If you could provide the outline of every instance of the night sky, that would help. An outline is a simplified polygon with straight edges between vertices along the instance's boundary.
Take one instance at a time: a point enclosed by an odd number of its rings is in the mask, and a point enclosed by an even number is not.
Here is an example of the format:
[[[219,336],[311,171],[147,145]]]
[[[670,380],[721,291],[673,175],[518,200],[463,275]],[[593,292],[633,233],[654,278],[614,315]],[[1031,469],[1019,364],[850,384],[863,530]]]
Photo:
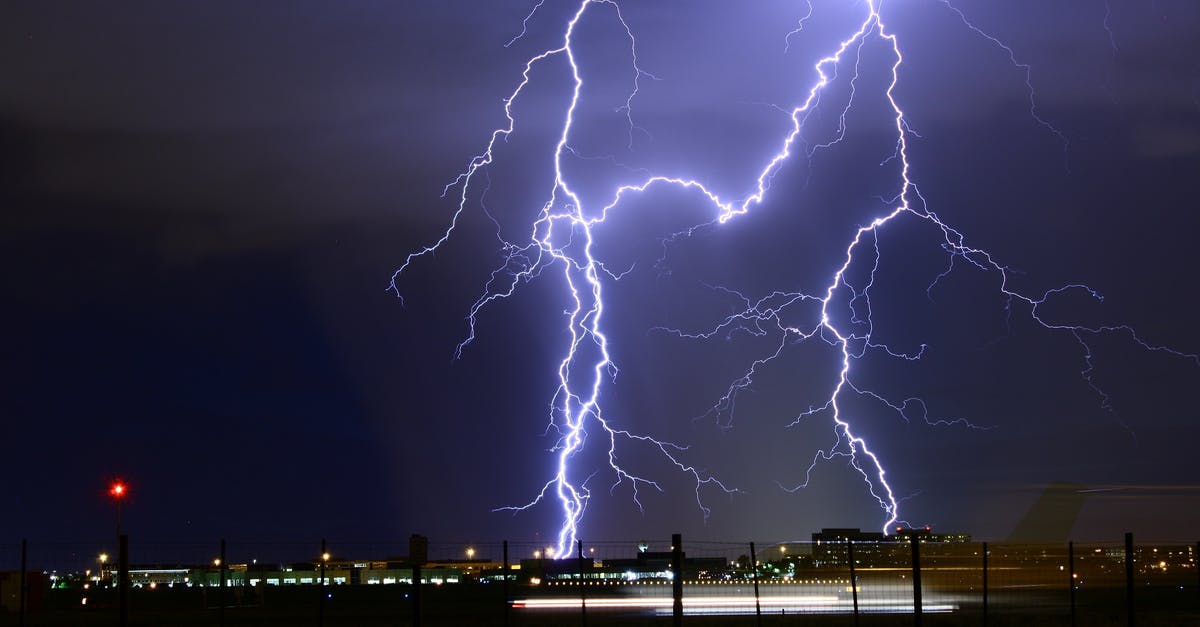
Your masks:
[[[561,517],[553,503],[517,515],[492,509],[529,502],[552,473],[549,409],[564,348],[567,299],[559,265],[480,312],[474,342],[453,359],[469,329],[465,316],[501,260],[498,237],[526,240],[551,186],[554,150],[572,84],[564,62],[541,63],[515,106],[516,129],[478,180],[454,235],[437,253],[415,260],[396,283],[404,302],[386,288],[409,253],[441,237],[462,188],[441,192],[485,146],[529,57],[557,46],[577,1],[547,0],[510,47],[535,2],[420,2],[8,3],[0,11],[0,239],[5,295],[0,408],[4,486],[0,539],[88,540],[112,533],[107,481],[122,476],[132,485],[123,525],[131,535],[162,541],[332,538],[388,541],[421,532],[436,541],[550,538]],[[1149,344],[1200,353],[1194,232],[1200,227],[1195,189],[1200,167],[1200,6],[1189,0],[1069,2],[961,0],[954,5],[1030,67],[1037,116],[1062,132],[1066,143],[1032,113],[1023,70],[940,1],[894,0],[882,10],[905,55],[895,94],[908,116],[912,175],[930,209],[1012,270],[1011,288],[1033,296],[1066,284],[1086,283],[1106,297],[1100,304],[1075,289],[1039,312],[1055,324],[1132,325]],[[690,446],[683,459],[742,492],[700,491],[712,515],[704,520],[690,480],[644,449],[625,452],[630,468],[661,480],[662,492],[641,487],[639,512],[628,484],[598,472],[581,532],[584,538],[791,539],[831,525],[876,529],[885,517],[845,458],[816,464],[808,488],[797,491],[816,452],[834,443],[828,414],[796,418],[823,398],[836,375],[836,351],[818,340],[791,344],[738,397],[734,413],[708,413],[730,385],[780,340],[737,331],[701,343],[655,329],[704,331],[745,306],[726,287],[756,300],[776,290],[822,293],[856,228],[883,212],[898,189],[893,130],[883,94],[891,61],[885,45],[867,40],[841,143],[805,154],[838,135],[853,67],[845,65],[801,133],[807,143],[779,169],[765,202],[732,221],[665,241],[672,234],[715,217],[696,194],[665,187],[622,202],[597,233],[596,253],[621,280],[605,277],[605,327],[619,374],[603,388],[604,415],[624,429]],[[907,522],[1002,540],[1047,483],[1066,480],[1092,488],[1073,537],[1116,540],[1123,530],[1158,539],[1194,540],[1200,529],[1196,361],[1134,344],[1127,333],[1088,336],[1092,360],[1073,336],[1031,323],[1028,306],[1006,307],[997,276],[964,263],[927,291],[950,261],[930,225],[910,218],[879,231],[880,262],[871,295],[875,339],[904,352],[928,345],[920,362],[870,354],[853,365],[856,384],[895,401],[923,398],[931,419],[966,419],[982,428],[927,425],[912,403],[908,421],[865,395],[848,396],[844,411],[880,456]],[[620,4],[645,72],[629,118],[623,108],[633,86],[629,39],[607,5],[588,10],[574,41],[586,81],[565,164],[585,204],[606,203],[614,187],[652,172],[695,178],[729,199],[746,196],[815,77],[813,64],[863,16],[861,3],[813,0],[813,18],[788,39],[809,7],[803,2],[626,2]]]

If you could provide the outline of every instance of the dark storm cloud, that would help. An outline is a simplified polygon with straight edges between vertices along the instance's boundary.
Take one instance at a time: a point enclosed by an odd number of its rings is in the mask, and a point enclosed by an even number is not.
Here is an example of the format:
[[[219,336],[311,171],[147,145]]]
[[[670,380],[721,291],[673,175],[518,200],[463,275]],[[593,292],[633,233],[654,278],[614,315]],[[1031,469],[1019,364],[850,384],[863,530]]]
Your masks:
[[[0,95],[0,129],[9,138],[4,147],[6,193],[73,205],[95,202],[132,211],[131,223],[156,214],[198,230],[189,240],[164,231],[163,247],[189,255],[245,249],[291,237],[291,232],[369,215],[438,222],[446,213],[430,206],[437,198],[438,180],[450,180],[479,132],[458,122],[478,101],[479,80],[458,80],[478,55],[452,52],[481,27],[461,5],[370,3],[337,6],[318,3],[265,4],[252,9],[236,3],[147,3],[119,9],[90,2],[11,7],[4,28],[0,67],[14,86]],[[26,215],[22,221],[123,222],[120,213],[97,215],[83,207],[67,216]],[[419,198],[426,211],[399,210]],[[436,142],[426,134],[436,127]]]
[[[1138,154],[1150,158],[1168,158],[1193,157],[1200,153],[1200,124],[1182,121],[1177,123],[1163,122],[1156,124],[1139,127],[1136,132],[1135,138]]]

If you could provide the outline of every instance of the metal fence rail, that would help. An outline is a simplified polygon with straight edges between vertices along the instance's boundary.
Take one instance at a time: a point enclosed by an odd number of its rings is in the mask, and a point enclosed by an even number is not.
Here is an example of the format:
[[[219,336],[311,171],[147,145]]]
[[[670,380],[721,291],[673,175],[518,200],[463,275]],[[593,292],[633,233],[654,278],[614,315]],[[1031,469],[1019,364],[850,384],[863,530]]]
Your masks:
[[[429,625],[671,624],[732,625],[780,624],[798,618],[828,625],[1009,625],[1200,625],[1200,543],[1158,542],[1069,543],[1051,545],[929,541],[915,534],[872,541],[688,541],[677,536],[647,540],[579,542],[564,556],[542,542],[445,542],[414,536],[403,542],[347,542],[343,541],[147,543],[130,540],[123,560],[118,541],[0,544],[0,625],[150,624]]]

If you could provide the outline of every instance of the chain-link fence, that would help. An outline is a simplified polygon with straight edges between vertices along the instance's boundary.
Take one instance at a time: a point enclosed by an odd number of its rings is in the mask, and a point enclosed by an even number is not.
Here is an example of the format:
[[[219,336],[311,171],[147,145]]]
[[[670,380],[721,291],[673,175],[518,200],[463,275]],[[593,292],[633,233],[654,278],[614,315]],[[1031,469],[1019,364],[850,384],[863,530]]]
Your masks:
[[[278,542],[128,543],[124,557],[118,542],[0,544],[0,625],[461,625],[658,624],[745,625],[808,623],[828,625],[1200,625],[1200,544],[1178,542],[1044,545],[938,541],[915,533],[863,539],[843,534],[810,541],[707,542],[674,538],[576,543],[564,556],[546,542],[439,542],[416,536],[401,542]]]

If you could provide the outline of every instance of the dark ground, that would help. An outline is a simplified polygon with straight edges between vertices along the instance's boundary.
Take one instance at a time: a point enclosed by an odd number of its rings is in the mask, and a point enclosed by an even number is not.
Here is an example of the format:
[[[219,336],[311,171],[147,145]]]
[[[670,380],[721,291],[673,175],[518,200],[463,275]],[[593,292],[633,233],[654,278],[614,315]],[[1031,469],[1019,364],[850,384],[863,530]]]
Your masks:
[[[197,589],[131,591],[129,626],[154,626],[231,625],[361,627],[413,625],[411,598],[405,598],[403,586],[358,586],[334,589],[334,597],[327,602],[322,620],[316,589],[300,587],[270,590],[265,605],[226,608],[224,612],[214,607],[214,593]],[[632,626],[673,624],[671,617],[592,609],[583,616],[577,611],[511,609],[506,623],[499,587],[464,584],[430,589],[423,592],[421,624],[429,626],[490,626],[609,625]],[[29,613],[24,624],[29,627],[106,627],[120,624],[112,598],[92,592],[87,609],[80,606],[80,591],[55,591],[45,599],[45,607]],[[1033,592],[996,600],[987,618],[986,626],[1071,626],[1069,607],[1045,604],[1056,599]],[[1137,625],[1144,627],[1200,625],[1200,598],[1168,589],[1139,591]],[[1081,600],[1075,625],[1100,627],[1126,625],[1123,589],[1099,590],[1090,598]],[[763,615],[761,625],[813,625],[833,627],[856,625],[852,615]],[[922,626],[985,625],[980,607],[965,606],[953,613],[923,615]],[[757,625],[754,615],[684,616],[685,626]],[[912,614],[862,615],[858,624],[871,627],[914,625]],[[19,625],[16,612],[0,613],[0,627]]]

